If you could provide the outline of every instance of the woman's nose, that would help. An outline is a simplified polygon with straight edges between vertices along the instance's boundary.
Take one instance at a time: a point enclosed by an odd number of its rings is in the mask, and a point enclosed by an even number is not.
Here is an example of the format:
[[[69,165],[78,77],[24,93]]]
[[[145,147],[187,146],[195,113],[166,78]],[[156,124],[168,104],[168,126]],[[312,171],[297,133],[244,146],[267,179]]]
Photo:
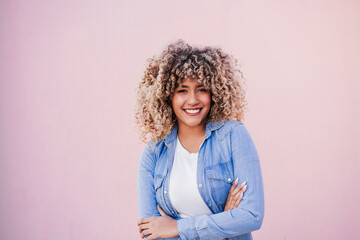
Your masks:
[[[190,94],[189,95],[188,103],[193,105],[198,103],[198,97],[196,93],[197,92],[193,92]]]

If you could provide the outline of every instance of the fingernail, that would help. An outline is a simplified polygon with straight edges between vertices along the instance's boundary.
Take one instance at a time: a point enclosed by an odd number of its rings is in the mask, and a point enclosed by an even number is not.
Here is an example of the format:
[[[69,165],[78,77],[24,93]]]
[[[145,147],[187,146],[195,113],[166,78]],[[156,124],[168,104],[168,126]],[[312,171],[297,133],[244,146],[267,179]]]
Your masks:
[[[235,181],[237,183],[239,180],[237,177]]]
[[[240,195],[241,199],[243,196],[243,191]]]
[[[246,182],[245,180],[241,185],[241,186],[245,186]]]

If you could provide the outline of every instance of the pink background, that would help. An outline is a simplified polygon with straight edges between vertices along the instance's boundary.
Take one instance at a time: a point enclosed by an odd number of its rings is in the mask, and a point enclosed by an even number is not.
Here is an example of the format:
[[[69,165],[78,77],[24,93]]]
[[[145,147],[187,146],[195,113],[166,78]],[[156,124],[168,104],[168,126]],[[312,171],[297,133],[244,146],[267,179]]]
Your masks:
[[[253,234],[255,239],[277,240],[330,239],[358,239],[360,232],[360,193],[358,183],[360,179],[360,127],[359,95],[360,83],[360,1],[296,1],[167,1],[79,1],[1,0],[0,8],[0,240],[91,240],[140,239],[137,226],[136,179],[138,160],[143,146],[134,129],[133,111],[135,99],[134,88],[144,72],[147,58],[159,53],[167,45],[180,37],[192,44],[218,46],[235,56],[241,64],[248,85],[247,98],[249,102],[245,123],[256,144],[261,160],[265,191],[265,216],[262,228]]]

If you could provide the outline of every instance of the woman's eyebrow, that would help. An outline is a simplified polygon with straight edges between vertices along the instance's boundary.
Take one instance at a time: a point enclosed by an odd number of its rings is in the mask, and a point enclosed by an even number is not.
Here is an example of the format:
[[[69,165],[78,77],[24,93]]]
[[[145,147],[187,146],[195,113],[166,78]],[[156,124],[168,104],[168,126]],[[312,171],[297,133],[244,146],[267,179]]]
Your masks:
[[[179,85],[180,88],[189,88],[189,86],[187,85]],[[197,88],[201,87],[205,87],[204,86],[203,84],[198,84],[200,85],[196,85]]]

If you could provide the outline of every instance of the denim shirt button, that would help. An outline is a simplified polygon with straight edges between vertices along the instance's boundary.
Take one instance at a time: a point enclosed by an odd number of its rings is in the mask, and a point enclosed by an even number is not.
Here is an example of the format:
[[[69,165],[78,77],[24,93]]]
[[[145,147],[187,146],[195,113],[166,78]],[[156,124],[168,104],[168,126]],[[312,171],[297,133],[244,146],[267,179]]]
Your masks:
[[[174,211],[170,212],[173,214],[174,214]]]
[[[202,184],[199,184],[200,189],[202,186]]]
[[[231,182],[231,178],[228,178],[228,182]]]
[[[213,205],[209,204],[209,208],[210,207]]]
[[[164,193],[165,194],[168,192],[165,190]]]

